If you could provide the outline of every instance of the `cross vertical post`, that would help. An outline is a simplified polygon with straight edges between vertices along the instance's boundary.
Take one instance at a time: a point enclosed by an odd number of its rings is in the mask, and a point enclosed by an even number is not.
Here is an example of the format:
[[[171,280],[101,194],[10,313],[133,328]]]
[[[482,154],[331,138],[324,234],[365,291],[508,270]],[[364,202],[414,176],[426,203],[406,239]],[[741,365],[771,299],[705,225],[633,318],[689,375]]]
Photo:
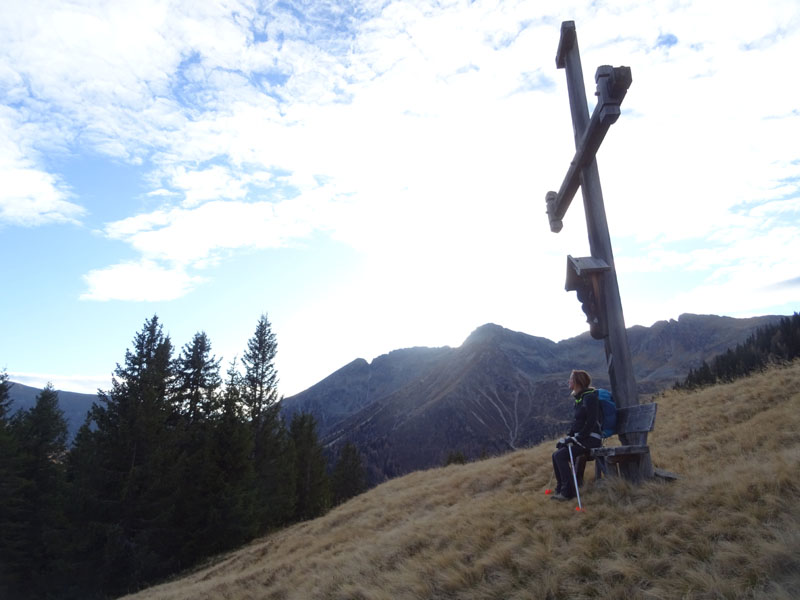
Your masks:
[[[559,192],[547,192],[546,201],[551,230],[556,233],[561,230],[563,217],[578,187],[582,192],[591,256],[583,259],[568,258],[567,290],[577,290],[579,299],[591,298],[584,304],[593,338],[603,339],[609,378],[616,403],[620,408],[639,404],[630,350],[626,330],[599,175],[595,154],[609,127],[620,115],[619,106],[631,82],[630,68],[601,66],[596,73],[598,102],[590,118],[574,21],[564,21],[561,28],[561,35],[556,58],[556,67],[565,69],[576,149],[576,153]],[[624,477],[635,480],[652,477],[653,469],[648,453],[638,466],[621,466]],[[632,434],[622,439],[622,444],[646,444],[646,434]]]

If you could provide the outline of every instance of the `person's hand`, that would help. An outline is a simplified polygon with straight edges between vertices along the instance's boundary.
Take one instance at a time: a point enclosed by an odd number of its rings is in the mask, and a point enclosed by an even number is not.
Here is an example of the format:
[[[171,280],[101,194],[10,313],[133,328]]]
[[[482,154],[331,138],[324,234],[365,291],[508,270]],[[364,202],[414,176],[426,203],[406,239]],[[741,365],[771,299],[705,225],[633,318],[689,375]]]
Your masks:
[[[556,445],[557,449],[563,448],[566,444],[567,443],[566,438],[563,438],[563,437],[558,440]]]

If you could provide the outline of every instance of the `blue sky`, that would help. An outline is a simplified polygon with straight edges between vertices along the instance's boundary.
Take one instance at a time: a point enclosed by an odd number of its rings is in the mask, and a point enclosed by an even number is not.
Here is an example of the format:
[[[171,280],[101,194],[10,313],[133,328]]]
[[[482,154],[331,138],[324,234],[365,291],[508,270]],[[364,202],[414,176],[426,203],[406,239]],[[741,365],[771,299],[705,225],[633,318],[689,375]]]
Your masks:
[[[800,6],[795,0],[759,2],[419,1],[311,2],[41,1],[0,5],[0,243],[3,277],[0,365],[18,382],[89,392],[109,386],[111,373],[145,320],[156,313],[178,349],[204,330],[223,365],[242,353],[261,313],[267,313],[277,336],[281,394],[296,394],[357,357],[370,359],[399,347],[457,345],[486,321],[558,341],[588,329],[575,295],[563,291],[566,255],[589,255],[581,201],[573,202],[560,234],[550,234],[544,200],[546,191],[558,189],[574,152],[565,78],[554,62],[562,20],[575,20],[591,108],[595,69],[604,64],[631,66],[634,82],[597,157],[627,324],[647,325],[688,312],[730,315],[790,314],[800,309],[800,114],[794,62],[800,54]]]

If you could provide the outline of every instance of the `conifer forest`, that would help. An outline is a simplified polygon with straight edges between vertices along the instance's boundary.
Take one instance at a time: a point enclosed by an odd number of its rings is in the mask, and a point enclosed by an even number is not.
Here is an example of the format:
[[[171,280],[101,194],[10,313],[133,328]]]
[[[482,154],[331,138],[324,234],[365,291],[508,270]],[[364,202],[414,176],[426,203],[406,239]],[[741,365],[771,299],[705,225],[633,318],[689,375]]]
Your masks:
[[[347,445],[339,457],[326,457],[318,440],[315,420],[310,414],[298,413],[288,424],[281,418],[274,361],[278,345],[267,316],[262,314],[239,362],[231,361],[222,377],[220,361],[212,355],[210,339],[201,331],[177,353],[156,315],[146,321],[114,371],[110,390],[100,391],[73,443],[68,446],[66,421],[58,405],[58,394],[50,384],[40,394],[33,409],[13,411],[9,397],[10,382],[5,372],[0,373],[0,595],[4,599],[51,598],[110,598],[146,587],[199,563],[203,559],[237,547],[254,538],[297,521],[313,518],[366,489],[359,450]]]
[[[716,356],[708,362],[704,360],[700,366],[695,369],[691,369],[685,379],[675,384],[674,389],[693,389],[718,383],[730,382],[760,370],[775,362],[789,362],[800,356],[800,313],[795,313],[790,317],[784,317],[776,324],[759,328],[744,342]]]

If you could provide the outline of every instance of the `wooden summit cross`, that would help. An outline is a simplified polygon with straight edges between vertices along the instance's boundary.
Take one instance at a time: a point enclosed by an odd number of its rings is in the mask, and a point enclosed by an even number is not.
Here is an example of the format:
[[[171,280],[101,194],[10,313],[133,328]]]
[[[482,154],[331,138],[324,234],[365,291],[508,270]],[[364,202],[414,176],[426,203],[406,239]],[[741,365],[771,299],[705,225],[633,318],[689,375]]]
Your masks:
[[[556,57],[556,68],[565,68],[576,148],[576,152],[559,192],[547,192],[546,202],[551,231],[558,233],[562,227],[562,220],[579,186],[583,196],[591,257],[575,258],[568,255],[566,291],[576,291],[587,317],[592,338],[604,340],[608,372],[613,394],[618,407],[623,408],[639,404],[605,211],[595,155],[610,126],[620,116],[620,105],[632,81],[630,67],[599,66],[595,76],[597,87],[597,104],[590,119],[574,21],[564,21],[561,27],[561,36]],[[622,470],[623,476],[635,480],[652,477],[653,468],[648,454],[646,460]],[[623,444],[646,445],[647,432],[620,436]]]

